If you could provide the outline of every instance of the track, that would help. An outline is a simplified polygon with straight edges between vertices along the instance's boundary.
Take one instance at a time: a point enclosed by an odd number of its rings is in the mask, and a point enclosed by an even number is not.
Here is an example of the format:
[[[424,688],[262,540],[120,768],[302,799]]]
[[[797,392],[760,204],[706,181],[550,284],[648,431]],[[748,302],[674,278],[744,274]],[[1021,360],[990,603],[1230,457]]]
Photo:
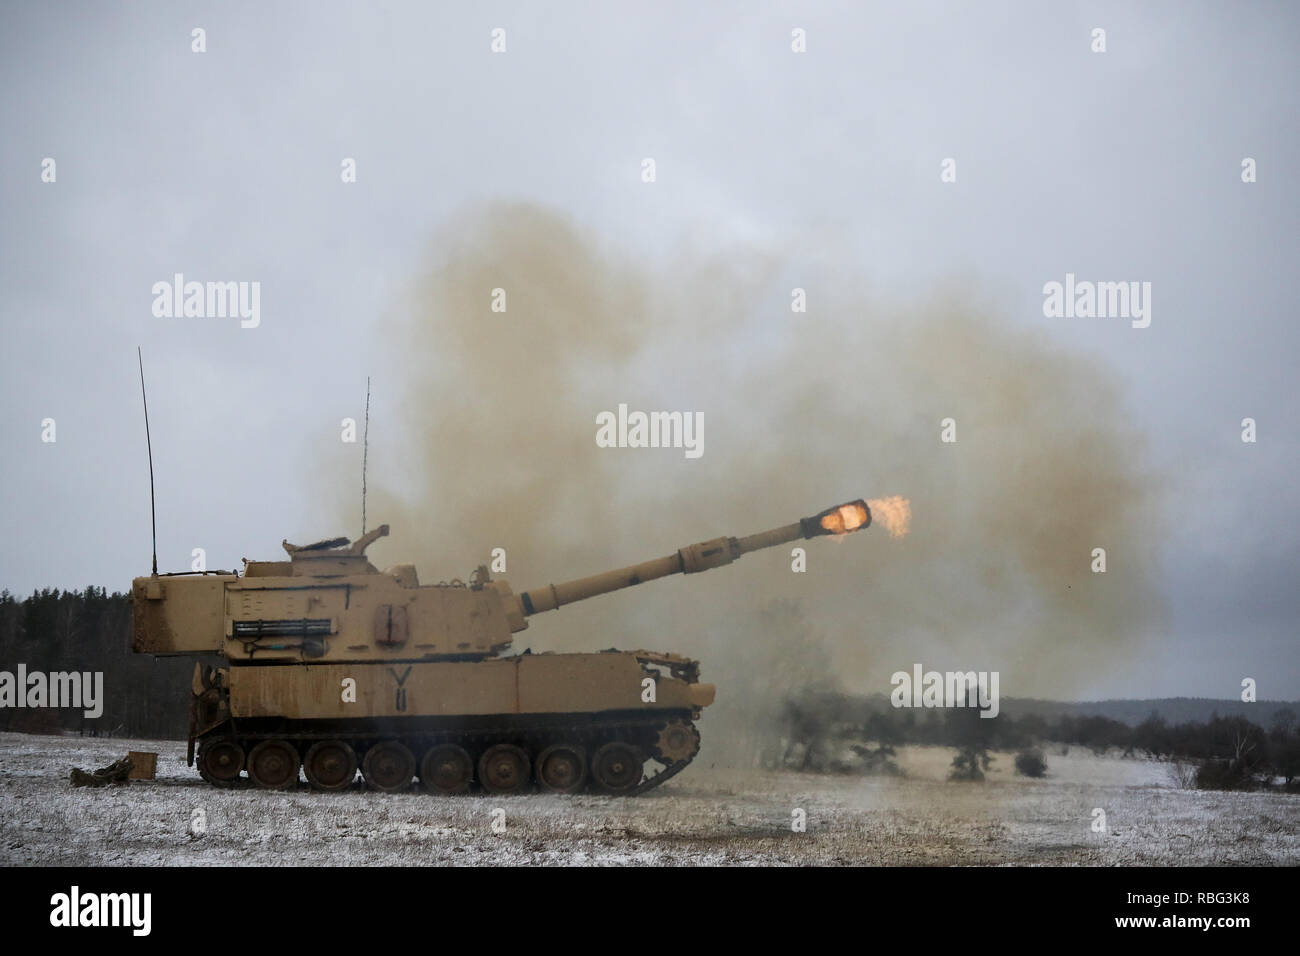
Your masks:
[[[550,721],[536,725],[404,731],[400,729],[352,731],[343,728],[249,727],[232,720],[206,732],[199,742],[197,764],[202,778],[219,788],[251,784],[266,789],[285,789],[296,785],[302,770],[315,790],[341,790],[353,786],[358,769],[369,788],[393,793],[408,788],[417,777],[427,791],[448,794],[477,790],[494,794],[524,793],[537,789],[563,793],[593,791],[618,796],[637,796],[663,784],[688,766],[699,751],[699,733],[687,716],[661,712],[653,716],[634,719],[585,718],[581,721]],[[548,771],[539,766],[539,759],[563,750],[562,754],[547,761]],[[646,774],[648,763],[658,764],[659,769]],[[426,756],[434,762],[425,768]]]

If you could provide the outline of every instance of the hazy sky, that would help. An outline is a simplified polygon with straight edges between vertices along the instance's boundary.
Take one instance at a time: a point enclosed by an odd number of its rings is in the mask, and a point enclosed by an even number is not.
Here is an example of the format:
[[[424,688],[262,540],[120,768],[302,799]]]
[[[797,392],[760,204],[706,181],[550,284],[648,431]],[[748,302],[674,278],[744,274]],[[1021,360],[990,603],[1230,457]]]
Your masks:
[[[376,421],[398,416],[384,330],[421,272],[429,238],[471,203],[507,198],[551,207],[624,256],[659,263],[685,246],[707,252],[739,245],[801,250],[810,262],[850,263],[856,279],[901,302],[958,278],[1012,322],[1050,334],[1062,348],[1091,356],[1123,382],[1123,404],[1164,487],[1171,520],[1159,548],[1164,640],[1084,689],[1088,696],[1234,695],[1241,676],[1255,676],[1264,698],[1295,698],[1300,684],[1300,506],[1296,302],[1300,14],[1290,3],[496,4],[10,3],[0,6],[0,313],[3,323],[0,436],[0,585],[22,595],[39,586],[124,588],[149,566],[149,499],[135,345],[144,346],[159,485],[159,565],[182,570],[199,542],[213,568],[279,555],[278,542],[357,532],[322,521],[318,470],[339,467],[337,422],[360,414],[366,374],[376,375]],[[242,330],[237,319],[156,319],[151,286],[179,271],[193,279],[261,282],[261,326]],[[1045,318],[1042,286],[1070,272],[1082,279],[1151,282],[1151,326],[1138,330],[1122,318]],[[467,555],[425,577],[463,575],[478,559]],[[356,158],[357,183],[340,182],[343,158]],[[656,159],[656,183],[642,183],[642,158]],[[1258,441],[1240,441],[1245,417],[1257,420]],[[806,30],[806,53],[792,52],[792,29]],[[1256,160],[1257,182],[1241,182],[1245,157]],[[206,30],[206,53],[192,52],[193,28]],[[57,442],[41,442],[44,418],[55,419]],[[956,159],[956,183],[939,178],[946,157]],[[56,160],[56,182],[41,181],[44,158]],[[505,28],[505,53],[490,50],[496,27]],[[1096,27],[1105,29],[1105,53],[1092,52]]]

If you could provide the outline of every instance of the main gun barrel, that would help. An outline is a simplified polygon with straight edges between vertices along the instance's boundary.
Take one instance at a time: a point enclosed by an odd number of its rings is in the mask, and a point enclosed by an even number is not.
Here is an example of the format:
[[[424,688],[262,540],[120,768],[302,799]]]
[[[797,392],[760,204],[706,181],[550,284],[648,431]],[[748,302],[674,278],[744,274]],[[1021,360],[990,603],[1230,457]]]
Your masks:
[[[695,573],[730,564],[745,553],[824,535],[840,535],[868,527],[872,519],[866,501],[859,499],[824,511],[816,515],[785,526],[743,537],[722,537],[684,547],[670,555],[587,577],[521,592],[518,597],[521,612],[526,615],[552,610],[564,605],[678,573]]]

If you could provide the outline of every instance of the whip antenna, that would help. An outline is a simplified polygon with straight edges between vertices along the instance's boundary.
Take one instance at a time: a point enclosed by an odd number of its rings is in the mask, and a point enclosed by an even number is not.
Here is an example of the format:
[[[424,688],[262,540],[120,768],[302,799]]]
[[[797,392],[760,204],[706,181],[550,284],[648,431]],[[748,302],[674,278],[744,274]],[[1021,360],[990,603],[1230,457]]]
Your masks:
[[[368,453],[368,432],[370,397],[370,377],[367,376],[367,390],[365,412],[365,421],[363,443],[363,471],[362,494],[362,535],[364,536],[366,529],[366,473]]]
[[[147,409],[147,400],[141,350],[138,345],[137,349],[142,389],[142,398],[144,409],[150,478],[151,510],[151,520],[153,544],[152,575],[157,576],[156,517],[156,513],[153,468],[152,464],[151,441]]]

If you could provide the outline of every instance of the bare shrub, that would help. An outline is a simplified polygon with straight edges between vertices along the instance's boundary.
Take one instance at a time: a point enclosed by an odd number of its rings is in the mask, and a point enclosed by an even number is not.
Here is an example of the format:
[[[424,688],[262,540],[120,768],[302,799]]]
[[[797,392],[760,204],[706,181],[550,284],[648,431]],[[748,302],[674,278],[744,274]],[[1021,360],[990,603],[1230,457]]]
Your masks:
[[[1178,758],[1171,761],[1167,768],[1171,782],[1177,789],[1193,789],[1196,785],[1197,774],[1199,767],[1196,761],[1183,758]]]
[[[1020,752],[1016,755],[1014,763],[1017,774],[1038,779],[1046,775],[1047,766],[1041,751],[1034,749],[1028,749]]]

